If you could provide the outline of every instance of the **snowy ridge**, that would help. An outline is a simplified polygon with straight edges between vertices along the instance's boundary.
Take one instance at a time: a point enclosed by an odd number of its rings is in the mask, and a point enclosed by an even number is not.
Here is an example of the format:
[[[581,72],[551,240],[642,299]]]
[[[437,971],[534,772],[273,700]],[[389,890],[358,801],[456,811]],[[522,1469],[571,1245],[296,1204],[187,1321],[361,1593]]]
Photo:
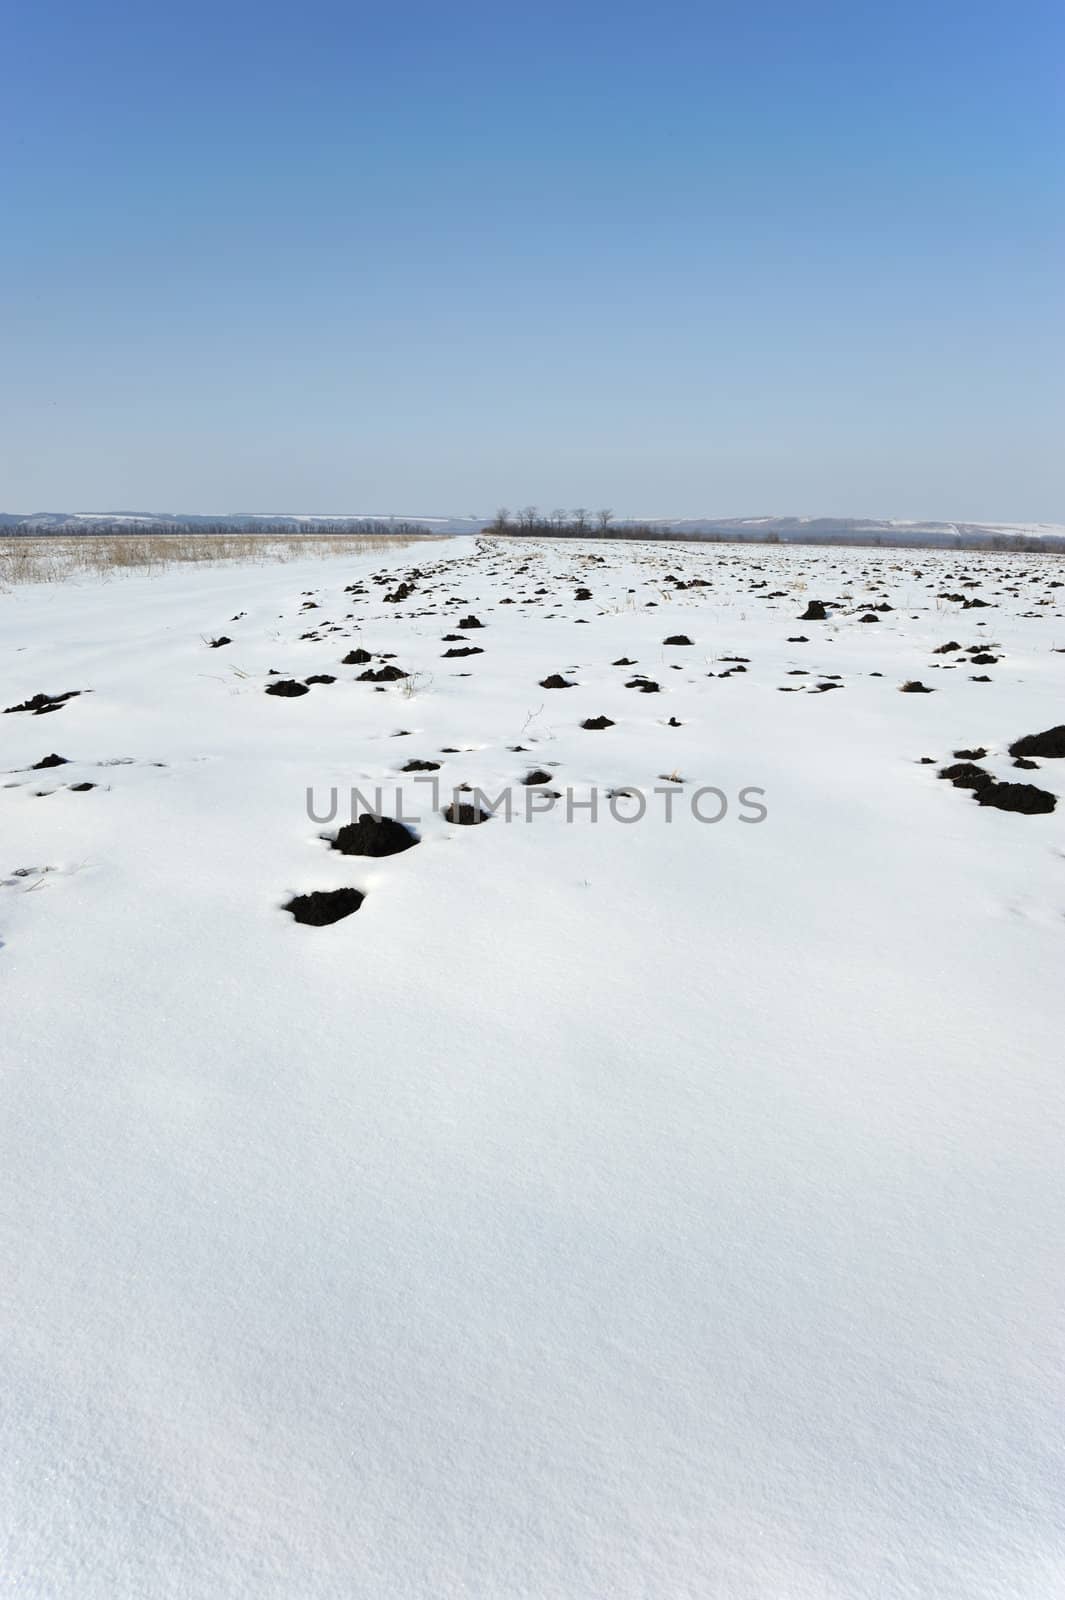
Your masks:
[[[741,518],[661,517],[631,519],[642,526],[688,538],[727,539],[761,538],[774,542],[882,542],[886,544],[1004,546],[1013,541],[1037,541],[1052,548],[1065,548],[1065,523],[921,520],[767,515]],[[338,524],[388,526],[415,524],[441,534],[476,534],[489,526],[490,518],[428,514],[242,512],[208,514],[126,512],[41,512],[24,515],[0,512],[0,533],[70,533],[123,524],[141,531],[166,531],[171,527],[224,527],[251,531],[335,529]],[[624,528],[630,519],[618,517],[614,529]]]

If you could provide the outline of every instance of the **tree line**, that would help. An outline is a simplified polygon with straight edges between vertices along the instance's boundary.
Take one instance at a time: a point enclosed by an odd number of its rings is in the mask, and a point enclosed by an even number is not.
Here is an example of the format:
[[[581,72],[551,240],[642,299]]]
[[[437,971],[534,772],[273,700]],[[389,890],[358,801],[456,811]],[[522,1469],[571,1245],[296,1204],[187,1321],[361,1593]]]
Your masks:
[[[594,511],[587,508],[557,509],[545,514],[535,506],[527,506],[513,512],[504,507],[497,510],[494,519],[483,529],[485,533],[502,535],[509,534],[561,537],[651,538],[676,536],[670,528],[658,523],[616,522],[612,508],[602,508]]]
[[[618,521],[609,507],[594,511],[581,507],[544,513],[533,505],[514,511],[501,507],[483,530],[485,534],[561,538],[659,540],[750,545],[767,544],[775,545],[846,546],[897,549],[932,548],[1032,554],[1065,554],[1065,539],[1056,535],[1034,535],[1002,530],[987,534],[927,531],[909,539],[903,534],[847,528],[832,530],[805,527],[801,535],[754,527],[675,527],[662,522]]]

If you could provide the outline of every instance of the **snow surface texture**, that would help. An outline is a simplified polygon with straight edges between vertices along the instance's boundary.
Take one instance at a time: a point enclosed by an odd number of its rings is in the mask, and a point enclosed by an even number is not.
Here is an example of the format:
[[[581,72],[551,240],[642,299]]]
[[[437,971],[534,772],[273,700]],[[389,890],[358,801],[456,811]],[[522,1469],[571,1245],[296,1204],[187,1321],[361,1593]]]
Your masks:
[[[336,1600],[458,1596],[500,1600],[937,1600],[1065,1594],[1061,1458],[1065,807],[1034,817],[988,809],[935,775],[959,748],[987,747],[986,770],[1065,796],[1065,760],[1014,770],[1007,744],[1065,721],[1065,563],[1046,557],[465,542],[373,556],[21,589],[0,597],[0,706],[82,689],[53,713],[0,715],[2,1367],[0,1381],[0,1591],[26,1600]],[[453,827],[398,770],[410,759],[438,760],[445,785],[520,786],[531,767],[602,810]],[[306,814],[305,792],[399,782],[422,842],[386,859],[340,855]],[[358,913],[327,927],[300,926],[281,907],[293,895],[347,885],[366,894]],[[418,676],[377,687],[341,658],[360,646]],[[720,824],[698,823],[685,796],[716,784],[732,801]],[[643,822],[613,821],[604,796],[619,785],[649,796]],[[265,694],[269,673],[335,676],[297,699]],[[766,821],[741,823],[734,798],[745,785],[765,789]],[[680,778],[672,823],[653,788]],[[935,648],[985,644],[992,666]],[[798,621],[811,598],[828,604],[828,621]],[[445,659],[455,633],[484,653]],[[417,563],[408,599],[384,600]],[[624,687],[642,672],[661,692]]]

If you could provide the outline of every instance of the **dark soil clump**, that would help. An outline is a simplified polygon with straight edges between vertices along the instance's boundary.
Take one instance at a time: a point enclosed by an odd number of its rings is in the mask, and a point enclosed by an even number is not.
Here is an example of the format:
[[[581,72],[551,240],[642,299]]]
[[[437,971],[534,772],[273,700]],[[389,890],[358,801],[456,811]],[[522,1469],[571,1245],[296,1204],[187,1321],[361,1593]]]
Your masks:
[[[1065,759],[1065,723],[1040,733],[1023,737],[1009,745],[1009,753],[1016,757],[1037,757],[1053,759]]]
[[[951,782],[955,787],[966,788],[976,791],[994,782],[993,776],[980,767],[970,762],[960,762],[940,769],[937,777]]]
[[[365,681],[379,683],[395,681],[407,678],[408,674],[404,671],[389,664],[375,670],[369,669],[358,675],[358,681]]]
[[[295,698],[306,694],[310,692],[305,684],[292,680],[279,679],[267,685],[265,692],[270,695],[289,698]]]
[[[604,716],[586,719],[582,722],[581,727],[587,730],[601,730],[615,725],[612,720]]]
[[[357,822],[350,823],[341,828],[330,846],[342,854],[373,857],[384,857],[400,853],[419,843],[417,836],[408,828],[393,819],[364,813],[360,815]]]
[[[365,896],[355,888],[342,888],[331,891],[318,891],[294,897],[284,907],[299,923],[314,926],[330,925],[359,910]]]
[[[489,813],[470,803],[452,802],[443,812],[443,816],[448,822],[462,826],[471,826],[486,822],[491,819]]]
[[[982,787],[975,793],[978,804],[1027,815],[1047,814],[1054,811],[1056,804],[1056,795],[1030,784],[1014,783],[996,783]]]
[[[6,714],[28,711],[36,715],[47,714],[58,709],[68,700],[81,694],[83,691],[68,691],[60,695],[49,695],[42,692],[35,695],[26,701],[4,709]]]

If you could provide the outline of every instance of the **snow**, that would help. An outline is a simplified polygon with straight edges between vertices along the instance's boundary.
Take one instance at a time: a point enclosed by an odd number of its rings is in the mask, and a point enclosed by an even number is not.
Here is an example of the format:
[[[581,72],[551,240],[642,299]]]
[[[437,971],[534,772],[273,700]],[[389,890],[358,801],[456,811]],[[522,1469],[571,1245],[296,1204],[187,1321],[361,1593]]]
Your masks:
[[[0,596],[0,707],[42,691],[90,690],[48,716],[2,715],[0,1196],[4,1298],[0,1425],[0,1572],[18,1600],[379,1600],[455,1596],[492,1600],[881,1600],[1047,1596],[1065,1591],[1060,1489],[1065,803],[1044,817],[982,809],[918,759],[986,744],[988,770],[1065,795],[1065,762],[1016,773],[1006,744],[1065,720],[1064,562],[1029,556],[453,540],[403,551],[20,588]],[[454,828],[398,768],[412,757],[441,761],[440,779],[498,791],[536,765],[599,809]],[[304,793],[399,783],[422,843],[389,859],[348,858],[327,848]],[[359,913],[328,928],[299,927],[280,907],[292,893],[352,884],[367,894]],[[339,661],[360,644],[419,676],[379,693]],[[357,577],[425,572],[404,604],[342,593]],[[293,701],[264,694],[268,669],[338,677]],[[442,636],[472,610],[483,655],[443,660]],[[993,642],[1001,663],[979,668],[930,651],[949,639]],[[618,784],[647,793],[643,821],[615,822],[604,798]],[[695,821],[687,796],[716,784],[731,803],[717,826]],[[866,574],[883,579],[893,611],[865,626]],[[735,797],[745,785],[765,790],[766,821],[742,823]],[[809,599],[851,595],[828,623],[797,622]],[[935,600],[970,573],[988,610]],[[667,824],[660,774],[685,778]],[[637,671],[661,683],[657,696],[623,687]],[[747,673],[723,678],[728,654],[750,657]],[[666,573],[713,586],[674,592]],[[28,772],[52,750],[72,764]],[[580,686],[542,691],[554,671]],[[911,677],[937,692],[898,694]],[[810,692],[839,673],[843,692]]]
[[[109,522],[151,523],[156,519],[150,514],[122,513],[107,514],[91,513],[73,513],[72,518],[78,520],[85,520],[92,521],[105,520]]]

